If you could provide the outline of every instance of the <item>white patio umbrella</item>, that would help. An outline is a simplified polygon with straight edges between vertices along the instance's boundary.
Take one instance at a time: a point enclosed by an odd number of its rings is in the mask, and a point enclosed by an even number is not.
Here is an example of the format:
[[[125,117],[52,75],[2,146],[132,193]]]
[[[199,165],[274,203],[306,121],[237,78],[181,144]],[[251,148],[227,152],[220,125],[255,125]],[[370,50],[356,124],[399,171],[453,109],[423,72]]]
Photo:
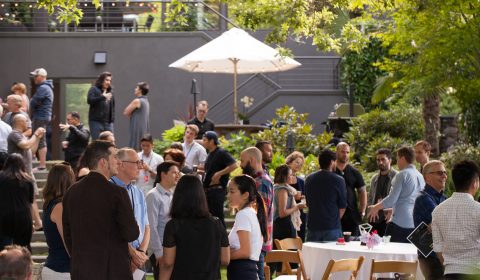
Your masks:
[[[286,71],[297,67],[302,64],[290,58],[283,57],[274,49],[251,36],[243,30],[238,28],[232,28],[213,40],[204,45],[169,65],[169,67],[179,68],[190,72],[211,73],[227,73],[234,74],[234,102],[233,106],[234,116],[234,123],[237,124],[238,115],[237,102],[237,74],[272,72]]]

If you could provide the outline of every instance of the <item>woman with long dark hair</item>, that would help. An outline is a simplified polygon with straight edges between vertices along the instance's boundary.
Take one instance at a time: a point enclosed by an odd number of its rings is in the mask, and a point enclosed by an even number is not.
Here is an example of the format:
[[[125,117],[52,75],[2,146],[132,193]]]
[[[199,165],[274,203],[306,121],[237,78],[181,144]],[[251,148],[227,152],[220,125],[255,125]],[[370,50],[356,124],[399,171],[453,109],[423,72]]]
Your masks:
[[[160,279],[180,279],[184,280],[195,279],[215,280],[220,279],[220,265],[227,265],[229,261],[229,246],[227,234],[223,225],[219,219],[211,216],[209,212],[205,194],[202,183],[198,177],[194,175],[183,175],[178,182],[173,196],[170,213],[171,219],[166,225],[164,233],[163,248],[163,257],[164,261],[160,271]]]
[[[273,236],[274,239],[296,238],[297,234],[297,228],[300,229],[300,225],[301,223],[299,210],[303,209],[306,205],[301,203],[297,204],[295,201],[295,194],[298,192],[288,183],[292,183],[294,175],[288,165],[284,164],[277,167],[275,171],[274,180],[274,213]]]
[[[63,208],[62,201],[63,197],[67,190],[75,181],[75,176],[71,166],[67,163],[62,163],[53,166],[48,175],[45,188],[43,192],[44,202],[43,211],[43,222],[44,232],[49,250],[49,253],[42,272],[42,279],[47,280],[66,279],[70,279],[70,258],[64,246],[63,231],[62,214]]]
[[[257,264],[260,255],[263,242],[268,240],[265,205],[263,200],[256,188],[256,184],[254,179],[247,175],[241,175],[233,178],[230,182],[228,186],[230,206],[235,209],[239,210],[235,218],[235,222],[229,236],[231,248],[230,254],[231,260],[227,270],[227,276],[229,280],[243,280],[258,279],[257,270]]]
[[[0,251],[4,246],[14,244],[27,247],[31,251],[30,243],[33,229],[31,208],[33,203],[36,203],[34,199],[34,193],[33,180],[26,170],[24,162],[21,155],[14,153],[9,155],[5,162],[3,169],[0,173]]]

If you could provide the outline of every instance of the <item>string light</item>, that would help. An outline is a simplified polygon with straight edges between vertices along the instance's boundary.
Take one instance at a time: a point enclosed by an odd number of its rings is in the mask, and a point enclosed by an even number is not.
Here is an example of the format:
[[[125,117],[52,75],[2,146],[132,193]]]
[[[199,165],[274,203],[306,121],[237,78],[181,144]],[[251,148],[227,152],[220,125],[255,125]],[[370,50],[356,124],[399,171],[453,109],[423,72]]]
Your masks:
[[[15,3],[15,7],[18,7],[18,3]]]
[[[84,3],[84,6],[87,7],[89,5],[86,3]]]
[[[111,3],[111,6],[114,7],[115,5],[115,3]]]
[[[34,5],[29,5],[29,8],[32,8],[33,6]]]

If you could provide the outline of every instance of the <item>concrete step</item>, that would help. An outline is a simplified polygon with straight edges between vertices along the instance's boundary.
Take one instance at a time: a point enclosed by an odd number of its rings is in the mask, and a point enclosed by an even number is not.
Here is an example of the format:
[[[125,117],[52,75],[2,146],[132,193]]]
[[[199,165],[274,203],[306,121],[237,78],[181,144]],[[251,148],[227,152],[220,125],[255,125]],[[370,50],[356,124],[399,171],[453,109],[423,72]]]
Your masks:
[[[33,262],[38,263],[44,263],[46,261],[47,257],[47,255],[32,255]]]
[[[43,231],[35,231],[32,235],[32,241],[30,242],[46,242],[46,238]]]
[[[48,180],[44,179],[37,179],[35,180],[39,189],[39,194],[41,194],[41,191],[44,187],[45,189],[46,183],[46,181]]]
[[[35,242],[31,242],[32,251],[32,255],[44,255],[48,254],[48,247],[46,242],[37,241]]]
[[[34,171],[33,174],[34,172],[35,179],[41,179],[46,180],[48,176],[48,172],[47,170],[44,170],[40,171]]]

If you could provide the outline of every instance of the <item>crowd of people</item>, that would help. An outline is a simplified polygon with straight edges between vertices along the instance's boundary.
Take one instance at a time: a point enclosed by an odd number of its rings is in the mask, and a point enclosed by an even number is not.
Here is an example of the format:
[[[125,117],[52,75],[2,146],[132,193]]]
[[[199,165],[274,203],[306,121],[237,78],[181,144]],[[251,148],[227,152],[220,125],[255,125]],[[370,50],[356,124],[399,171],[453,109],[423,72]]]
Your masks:
[[[129,146],[117,149],[113,130],[114,98],[111,89],[111,74],[107,72],[101,74],[88,93],[90,131],[84,127],[77,112],[68,112],[67,123],[58,128],[70,132],[62,145],[65,151],[65,161],[50,168],[44,192],[43,219],[36,208],[35,197],[39,195],[32,169],[32,151],[37,151],[40,171],[46,166],[42,160],[46,127],[51,117],[51,111],[37,108],[50,101],[51,83],[46,82],[46,70],[37,68],[32,74],[36,83],[42,87],[41,94],[25,102],[25,86],[15,85],[7,101],[8,112],[0,123],[0,250],[0,277],[11,274],[8,263],[14,260],[21,262],[29,254],[32,229],[43,228],[49,249],[49,253],[42,272],[43,279],[132,279],[133,275],[143,275],[146,263],[150,262],[156,279],[220,279],[220,266],[227,266],[227,279],[264,279],[264,257],[274,246],[272,240],[298,237],[307,242],[333,242],[345,235],[360,236],[359,225],[368,220],[380,235],[390,235],[392,242],[408,242],[407,237],[422,221],[432,229],[434,253],[427,256],[419,255],[420,267],[426,279],[463,279],[467,275],[478,273],[480,262],[480,204],[473,199],[479,187],[479,167],[472,161],[466,160],[455,164],[451,171],[455,192],[448,200],[443,194],[448,174],[443,162],[429,159],[430,145],[425,141],[419,141],[414,147],[404,146],[395,151],[398,171],[392,169],[392,151],[380,148],[375,154],[378,170],[368,189],[361,174],[350,162],[350,146],[342,141],[318,154],[319,170],[302,178],[300,174],[305,161],[304,155],[296,151],[287,156],[284,164],[275,168],[273,179],[269,172],[274,148],[269,141],[260,141],[242,151],[237,159],[221,147],[213,122],[207,119],[208,103],[201,100],[196,107],[197,116],[186,124],[183,143],[175,143],[161,155],[153,152],[153,140],[148,130],[148,83],[139,83],[135,90],[135,98],[122,112],[132,120]],[[225,201],[236,213],[232,229],[227,235],[225,213]],[[30,125],[28,109],[40,110]],[[243,175],[230,176],[239,166]]]

